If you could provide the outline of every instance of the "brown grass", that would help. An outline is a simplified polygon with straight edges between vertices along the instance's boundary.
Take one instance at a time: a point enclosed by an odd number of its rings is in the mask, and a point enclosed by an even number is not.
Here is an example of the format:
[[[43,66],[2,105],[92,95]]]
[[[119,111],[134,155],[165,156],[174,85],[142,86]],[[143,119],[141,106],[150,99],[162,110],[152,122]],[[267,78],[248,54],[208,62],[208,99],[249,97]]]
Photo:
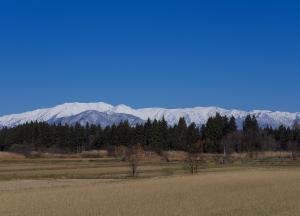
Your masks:
[[[29,154],[28,155],[29,158],[37,158],[54,159],[65,159],[63,158],[67,159],[74,158],[79,158],[81,157],[80,154],[60,154],[56,153],[42,152],[36,152],[34,151]]]
[[[239,160],[244,160],[249,159],[249,155],[246,153],[233,153],[228,156],[234,161]]]
[[[145,154],[143,160],[146,161],[154,162],[158,162],[162,160],[162,157],[155,152],[153,151],[145,151]]]
[[[113,158],[37,158],[33,159],[3,160],[0,164],[0,180],[27,179],[93,179],[97,178],[104,179],[108,178],[113,179],[128,178],[130,171],[129,163],[125,161],[121,161]],[[139,176],[142,177],[156,176],[169,175],[178,169],[184,171],[179,164],[171,164],[156,162],[145,162],[141,161],[138,168]]]
[[[104,158],[109,156],[109,152],[106,150],[93,150],[91,151],[85,151],[80,154],[81,157],[86,158]]]
[[[259,152],[257,155],[258,159],[269,158],[283,158],[290,159],[292,158],[292,154],[291,152],[281,151],[274,152],[272,151],[267,151],[265,152]]]
[[[103,215],[107,216],[114,215],[147,216],[158,215],[162,216],[169,215],[177,215],[232,216],[298,216],[300,211],[300,168],[290,168],[285,170],[277,169],[251,169],[227,172],[204,173],[194,176],[186,176],[116,182],[72,182],[48,186],[44,186],[52,183],[42,183],[26,181],[13,181],[6,185],[0,196],[0,215],[9,216],[47,216],[70,215],[74,216]],[[32,185],[32,187],[22,188],[21,184]],[[36,187],[33,185],[41,185]]]
[[[168,161],[183,161],[188,159],[188,153],[183,151],[164,151],[163,153],[163,157]]]
[[[25,156],[20,154],[5,152],[0,152],[0,160],[16,160],[25,159]]]

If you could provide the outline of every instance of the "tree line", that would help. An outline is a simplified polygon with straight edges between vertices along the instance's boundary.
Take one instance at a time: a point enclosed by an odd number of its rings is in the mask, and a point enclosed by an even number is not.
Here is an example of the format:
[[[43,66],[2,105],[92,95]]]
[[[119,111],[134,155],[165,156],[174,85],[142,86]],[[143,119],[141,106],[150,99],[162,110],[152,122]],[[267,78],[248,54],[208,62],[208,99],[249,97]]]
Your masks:
[[[92,125],[86,124],[84,127],[79,124],[72,126],[58,124],[54,125],[43,122],[32,122],[17,126],[13,128],[2,128],[0,131],[0,150],[13,151],[41,151],[78,152],[97,149],[108,149],[118,145],[131,146],[138,143],[142,145],[146,149],[157,151],[172,150],[179,150],[193,152],[222,153],[226,150],[226,152],[253,152],[270,150],[271,151],[298,151],[300,148],[300,127],[296,124],[291,128],[283,126],[276,128],[268,127],[264,128],[260,128],[256,118],[253,116],[248,115],[243,123],[243,128],[238,128],[234,117],[229,118],[218,113],[213,117],[209,117],[207,123],[198,128],[195,123],[188,125],[184,118],[180,118],[178,123],[173,126],[169,126],[165,119],[151,121],[147,120],[144,124],[139,124],[131,127],[127,121],[122,122],[117,125],[108,126],[104,128],[98,125]]]

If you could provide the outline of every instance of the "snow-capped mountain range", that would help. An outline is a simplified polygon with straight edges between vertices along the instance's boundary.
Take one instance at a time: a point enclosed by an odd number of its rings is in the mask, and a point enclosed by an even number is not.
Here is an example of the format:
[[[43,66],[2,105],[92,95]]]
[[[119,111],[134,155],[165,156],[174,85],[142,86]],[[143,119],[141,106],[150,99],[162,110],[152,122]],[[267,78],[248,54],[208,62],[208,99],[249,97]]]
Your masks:
[[[67,103],[53,107],[54,108],[38,109],[33,111],[17,114],[8,115],[0,117],[0,127],[14,127],[20,124],[33,121],[53,123],[57,123],[73,125],[77,122],[84,125],[88,122],[91,124],[97,124],[103,126],[121,123],[121,121],[128,120],[131,125],[144,122],[149,118],[152,120],[165,118],[169,125],[173,125],[178,122],[180,117],[184,117],[188,124],[194,122],[199,126],[206,123],[209,117],[214,116],[218,113],[229,117],[233,116],[236,118],[238,126],[241,127],[244,120],[248,114],[253,115],[256,117],[261,127],[271,126],[276,127],[282,125],[291,127],[296,122],[300,122],[300,112],[296,113],[261,110],[254,110],[249,112],[240,110],[232,109],[230,110],[217,107],[206,107],[184,108],[176,109],[154,108],[134,109],[125,105],[114,106],[103,102],[99,102],[97,103]]]

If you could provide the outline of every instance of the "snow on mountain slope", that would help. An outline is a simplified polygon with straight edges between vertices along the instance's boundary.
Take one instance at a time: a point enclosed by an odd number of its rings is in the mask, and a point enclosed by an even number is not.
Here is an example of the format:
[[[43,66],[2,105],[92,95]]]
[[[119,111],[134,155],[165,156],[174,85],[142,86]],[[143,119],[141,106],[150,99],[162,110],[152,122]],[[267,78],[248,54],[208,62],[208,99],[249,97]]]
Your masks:
[[[265,127],[269,125],[270,125],[273,127],[278,127],[281,125],[292,127],[298,117],[300,117],[300,113],[296,113],[280,112],[277,111],[275,112],[263,110],[255,110],[251,112],[250,113],[250,114],[255,116],[257,119],[261,127]]]
[[[40,109],[34,111],[17,114],[9,115],[1,117],[0,118],[0,122],[3,126],[12,127],[16,126],[17,125],[32,121],[39,121],[37,122],[47,121],[55,117],[58,118],[66,117],[78,114],[88,110],[95,110],[101,112],[106,112],[114,107],[112,105],[101,102],[97,103],[67,103],[53,107],[54,108]]]
[[[208,119],[208,118],[216,115],[216,113],[220,113],[222,115],[232,116],[233,115],[237,117],[242,116],[246,116],[247,114],[246,112],[234,110],[226,110],[221,108],[215,107],[197,107],[193,108],[173,109],[149,108],[143,109],[139,109],[139,110],[142,114],[142,116],[148,118],[148,116],[151,120],[156,119],[160,119],[164,117],[168,122],[170,124],[174,124],[178,122],[181,117],[184,117],[189,124],[193,122],[194,122],[198,125],[205,124]]]
[[[298,127],[299,129],[300,127],[300,117],[299,115],[295,121],[294,120],[294,125]]]
[[[91,110],[90,111],[86,111],[76,115],[72,116],[65,117],[59,118],[55,118],[48,120],[48,123],[53,124],[72,125],[76,125],[74,124],[78,123],[84,127],[87,123],[97,125],[101,125],[102,127],[111,126],[114,124],[118,124],[122,121],[128,120],[129,125],[134,126],[134,125],[143,123],[145,122],[141,119],[135,116],[127,114],[121,113],[112,113],[110,114],[102,112]]]
[[[101,124],[101,118],[104,124],[104,119],[112,119],[117,123],[127,117],[129,121],[133,116],[138,118],[136,119],[147,120],[149,117],[151,120],[165,118],[170,125],[177,123],[180,117],[184,117],[188,124],[194,122],[199,126],[206,123],[207,119],[212,116],[215,116],[217,112],[228,117],[233,116],[236,118],[238,126],[241,127],[245,117],[249,114],[256,116],[261,127],[265,127],[268,125],[273,127],[277,127],[281,125],[291,126],[296,122],[300,122],[300,113],[278,112],[279,111],[274,112],[265,110],[256,110],[248,112],[240,110],[232,109],[230,110],[217,107],[200,107],[190,108],[174,109],[154,108],[134,109],[128,106],[124,105],[113,106],[106,103],[101,102],[97,103],[68,103],[56,106],[52,108],[35,110],[35,111],[11,115],[0,117],[0,125],[11,127],[31,121],[47,121],[49,122],[68,121],[73,123],[76,119],[80,122],[87,122],[91,123],[95,122]],[[128,116],[120,115],[122,116],[114,115],[120,113],[130,115]],[[96,111],[102,113],[101,115],[98,113],[86,111]]]
[[[137,110],[134,109],[130,107],[123,104],[122,104],[111,108],[108,112],[109,113],[123,113],[136,116],[140,118],[144,119],[142,113]]]
[[[234,109],[230,110],[223,109],[218,107],[194,107],[196,108],[174,109],[148,108],[139,110],[143,115],[141,116],[148,116],[151,120],[156,119],[160,119],[164,116],[169,124],[173,124],[177,123],[180,117],[184,117],[188,124],[195,122],[198,126],[206,123],[209,117],[215,116],[217,112],[224,116],[229,116],[227,117],[235,116],[238,127],[241,128],[244,120],[247,115],[254,115],[257,119],[261,127],[271,126],[274,127],[279,127],[280,125],[284,125],[290,127],[294,124],[296,119],[300,118],[300,113],[276,112],[269,111],[263,110],[256,110],[249,112]]]

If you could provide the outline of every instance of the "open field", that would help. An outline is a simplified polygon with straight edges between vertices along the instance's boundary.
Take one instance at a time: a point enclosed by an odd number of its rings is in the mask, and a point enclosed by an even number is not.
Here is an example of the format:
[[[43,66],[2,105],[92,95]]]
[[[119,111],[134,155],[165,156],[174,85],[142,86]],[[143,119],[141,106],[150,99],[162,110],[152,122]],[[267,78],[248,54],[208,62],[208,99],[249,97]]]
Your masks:
[[[36,159],[14,160],[0,161],[0,181],[20,179],[125,179],[129,177],[130,171],[129,163],[110,158],[106,159]],[[142,178],[157,176],[171,175],[175,172],[177,173],[186,172],[182,164],[176,163],[169,163],[165,162],[151,163],[141,162],[139,165],[139,177]]]
[[[218,215],[281,215],[299,215],[300,209],[300,168],[266,169],[256,169],[237,170],[228,172],[215,172],[203,173],[193,176],[182,176],[164,177],[147,179],[115,181],[91,180],[20,180],[6,181],[2,182],[0,201],[0,215],[11,216],[30,216],[35,215],[46,216],[71,215],[75,216],[96,215]]]
[[[129,177],[130,170],[129,163],[116,158],[86,158],[78,157],[78,155],[71,155],[71,157],[50,157],[52,156],[41,158],[25,158],[24,156],[11,153],[0,152],[0,181],[20,179],[105,179],[125,179]],[[222,170],[247,168],[256,167],[264,167],[268,168],[277,167],[292,167],[290,166],[300,167],[300,161],[293,161],[290,157],[290,153],[281,153],[279,158],[278,153],[271,153],[265,152],[255,160],[247,158],[244,154],[234,155],[231,156],[231,161],[229,164],[225,165],[220,164],[220,157],[218,158],[213,155],[207,154],[202,157],[204,158],[199,165],[200,171],[212,171],[221,168]],[[188,174],[187,164],[178,161],[166,162],[166,160],[161,161],[151,161],[153,162],[140,161],[138,168],[140,178],[163,176],[167,176],[177,174]]]
[[[205,163],[201,165],[200,172],[196,175],[189,175],[187,169],[182,163],[176,162],[169,163],[165,162],[149,163],[141,162],[139,168],[139,178],[135,179],[130,178],[128,163],[111,158],[101,159],[69,158],[59,159],[31,159],[1,160],[0,165],[0,216],[61,216],[70,215],[74,216],[103,215],[128,215],[132,216],[149,215],[249,215],[299,215],[300,209],[300,169],[299,162],[280,160],[268,160],[237,162],[226,166],[213,163]]]

